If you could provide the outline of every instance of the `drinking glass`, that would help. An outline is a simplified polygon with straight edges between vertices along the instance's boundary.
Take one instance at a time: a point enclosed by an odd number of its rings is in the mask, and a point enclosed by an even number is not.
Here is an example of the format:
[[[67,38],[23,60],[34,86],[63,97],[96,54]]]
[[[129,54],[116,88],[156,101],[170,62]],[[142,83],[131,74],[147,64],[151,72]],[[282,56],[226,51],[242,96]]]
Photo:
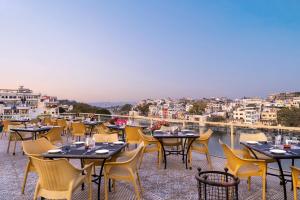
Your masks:
[[[275,135],[275,146],[278,147],[281,143],[281,135],[277,135],[276,137]]]
[[[294,144],[298,144],[298,138],[296,137],[292,137],[292,143]]]
[[[288,145],[290,140],[289,136],[284,136],[283,139],[283,143],[287,145]]]

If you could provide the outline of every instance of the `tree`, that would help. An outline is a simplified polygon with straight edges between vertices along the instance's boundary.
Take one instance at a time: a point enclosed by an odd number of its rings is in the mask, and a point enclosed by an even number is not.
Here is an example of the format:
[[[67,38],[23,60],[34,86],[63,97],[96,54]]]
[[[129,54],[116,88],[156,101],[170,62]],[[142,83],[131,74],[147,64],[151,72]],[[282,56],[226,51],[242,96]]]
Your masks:
[[[225,122],[226,120],[226,118],[222,116],[213,115],[209,117],[208,116],[207,121],[214,122]]]
[[[189,114],[198,115],[202,115],[204,112],[207,105],[207,102],[206,102],[202,100],[198,100],[200,101],[196,101],[192,103],[192,107],[189,111]]]
[[[130,104],[126,104],[120,107],[122,108],[119,109],[119,113],[122,114],[129,114],[129,110],[130,112],[133,106]]]
[[[88,104],[74,101],[65,100],[61,100],[60,103],[66,105],[71,105],[73,106],[73,110],[69,112],[78,113],[90,113],[101,114],[105,114],[109,115],[111,114],[110,111],[104,108],[96,107],[97,106],[92,106]]]
[[[149,110],[149,106],[153,104],[149,103],[147,104],[140,104],[135,108],[142,114],[140,115],[147,116],[148,116]]]
[[[290,108],[282,108],[282,109],[278,111],[277,115],[277,119],[278,123],[285,126],[296,127],[300,127],[300,108],[297,108],[294,107]]]

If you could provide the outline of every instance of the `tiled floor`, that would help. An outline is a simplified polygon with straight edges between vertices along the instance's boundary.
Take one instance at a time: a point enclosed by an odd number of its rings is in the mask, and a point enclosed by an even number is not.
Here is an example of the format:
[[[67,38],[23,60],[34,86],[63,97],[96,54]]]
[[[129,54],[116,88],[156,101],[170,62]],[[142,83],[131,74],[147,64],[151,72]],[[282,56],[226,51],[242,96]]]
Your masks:
[[[168,167],[166,170],[162,168],[157,169],[156,160],[156,155],[152,154],[146,155],[142,166],[140,172],[143,189],[143,199],[152,200],[171,200],[198,199],[197,192],[198,192],[195,177],[197,167],[204,169],[208,168],[204,157],[195,155],[193,161],[193,170],[186,170],[184,165],[182,164],[181,157],[173,156],[168,156]],[[0,142],[0,200],[6,200],[21,199],[23,200],[32,199],[37,178],[35,174],[31,173],[29,176],[25,191],[25,195],[21,195],[21,186],[23,179],[23,175],[27,158],[21,152],[20,145],[18,145],[17,152],[15,156],[6,153],[7,140],[5,136]],[[241,181],[239,188],[239,199],[257,200],[261,198],[261,178],[253,178],[251,191],[247,191],[247,184],[245,180]],[[111,192],[109,198],[110,199],[119,199],[126,200],[135,198],[132,186],[126,183],[119,182],[117,183],[116,192]],[[268,176],[268,184],[267,199],[278,200],[283,199],[283,191],[278,179],[275,177]],[[224,166],[224,159],[212,157],[214,169],[219,170],[223,170]],[[80,189],[75,192],[73,199],[87,199],[86,191],[81,191]],[[290,184],[288,184],[288,191],[289,199],[292,199],[293,195],[290,189]],[[95,184],[94,189],[94,199],[96,199],[97,192]],[[74,160],[71,162],[78,166],[78,161]],[[103,192],[101,192],[101,199],[103,199]],[[100,189],[103,190],[103,184]]]

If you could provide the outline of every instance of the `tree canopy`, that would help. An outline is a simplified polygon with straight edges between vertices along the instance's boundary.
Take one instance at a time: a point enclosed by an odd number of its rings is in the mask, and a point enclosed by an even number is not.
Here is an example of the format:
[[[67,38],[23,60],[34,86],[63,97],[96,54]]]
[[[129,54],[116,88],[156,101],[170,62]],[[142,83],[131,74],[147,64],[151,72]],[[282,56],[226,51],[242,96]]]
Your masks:
[[[148,116],[149,110],[149,106],[153,104],[149,103],[147,104],[140,104],[136,107],[137,111],[138,111],[142,114],[140,115],[147,116]]]
[[[282,109],[278,111],[277,116],[278,123],[285,126],[296,127],[300,127],[300,108],[297,108],[293,107],[291,108],[282,108]]]
[[[129,114],[129,110],[130,112],[131,110],[133,106],[134,105],[128,104],[124,104],[126,105],[121,106],[119,110],[119,113],[122,114],[128,115]]]
[[[207,105],[207,102],[200,100],[198,101],[196,101],[192,103],[192,107],[189,111],[189,114],[200,115],[202,115],[204,112]]]
[[[61,100],[60,103],[63,104],[67,105],[71,105],[73,106],[73,110],[69,112],[78,113],[90,113],[101,114],[105,114],[109,115],[111,114],[110,111],[104,108],[96,107],[97,106],[92,106],[88,104],[74,101],[65,100]]]

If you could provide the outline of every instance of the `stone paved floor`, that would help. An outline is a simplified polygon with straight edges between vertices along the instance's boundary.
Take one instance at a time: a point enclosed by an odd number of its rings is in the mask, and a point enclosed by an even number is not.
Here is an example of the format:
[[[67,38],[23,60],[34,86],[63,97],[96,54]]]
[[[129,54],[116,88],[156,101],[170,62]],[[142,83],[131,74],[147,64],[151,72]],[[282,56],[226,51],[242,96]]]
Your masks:
[[[142,184],[144,190],[143,195],[143,199],[150,200],[180,200],[197,199],[197,191],[196,182],[194,177],[196,173],[196,168],[208,169],[206,161],[202,156],[195,155],[194,157],[192,170],[186,170],[181,161],[181,157],[173,156],[168,157],[168,167],[165,171],[163,168],[157,169],[156,160],[156,155],[152,154],[146,155],[140,172]],[[14,157],[12,153],[8,154],[6,152],[7,139],[4,137],[0,142],[0,200],[26,200],[32,199],[37,178],[37,177],[34,173],[29,174],[28,181],[26,186],[25,195],[21,195],[21,187],[27,156],[22,155],[20,145],[18,144],[17,153]],[[253,178],[251,191],[247,191],[247,185],[245,180],[241,181],[239,188],[239,199],[256,200],[261,199],[261,178]],[[120,199],[124,200],[135,199],[132,186],[126,183],[118,182],[117,185],[116,192],[111,192],[109,199]],[[268,185],[267,198],[273,200],[277,199],[279,200],[283,199],[283,191],[277,178],[268,176]],[[224,166],[224,159],[212,157],[214,170],[223,170]],[[81,191],[80,189],[75,192],[73,199],[87,199],[86,191]],[[290,184],[288,184],[288,191],[289,199],[292,199],[292,193],[290,190]],[[96,199],[96,184],[94,187],[94,199]],[[78,161],[73,160],[74,165],[79,165]],[[103,194],[100,198],[103,199]],[[103,188],[102,184],[101,191]]]

